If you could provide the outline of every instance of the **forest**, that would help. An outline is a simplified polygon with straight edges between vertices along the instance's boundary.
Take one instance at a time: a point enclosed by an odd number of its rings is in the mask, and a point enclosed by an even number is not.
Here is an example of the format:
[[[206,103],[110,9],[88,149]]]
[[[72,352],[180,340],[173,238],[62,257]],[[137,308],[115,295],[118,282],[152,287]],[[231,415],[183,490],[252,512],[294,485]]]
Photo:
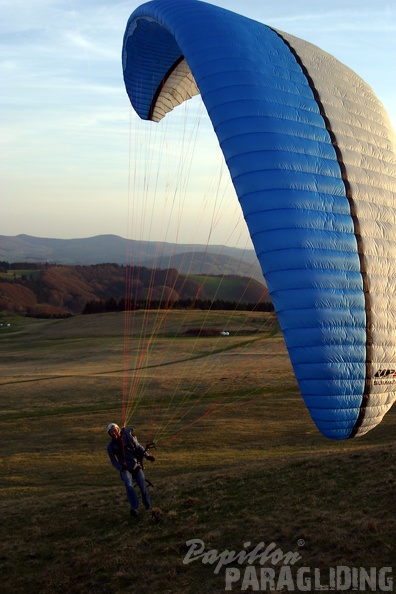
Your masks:
[[[231,309],[271,311],[272,307],[267,288],[255,279],[236,275],[193,275],[181,274],[174,268],[167,269],[151,268],[140,266],[126,266],[113,263],[82,266],[28,263],[10,263],[3,261],[0,265],[0,311],[29,317],[50,318],[67,317],[72,315],[153,308],[164,308]]]

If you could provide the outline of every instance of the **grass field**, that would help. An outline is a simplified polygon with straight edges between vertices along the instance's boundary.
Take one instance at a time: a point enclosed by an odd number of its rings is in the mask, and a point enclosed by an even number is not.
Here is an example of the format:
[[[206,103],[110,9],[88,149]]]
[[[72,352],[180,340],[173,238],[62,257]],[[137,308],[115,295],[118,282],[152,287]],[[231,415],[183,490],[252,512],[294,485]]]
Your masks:
[[[226,591],[226,565],[215,572],[214,554],[185,563],[189,540],[200,539],[208,550],[252,551],[258,543],[275,544],[278,550],[299,554],[299,560],[291,568],[294,577],[300,566],[320,570],[320,584],[329,583],[329,567],[394,567],[396,537],[395,502],[395,409],[389,412],[380,426],[362,438],[344,442],[329,441],[317,432],[301,399],[283,342],[271,314],[238,313],[238,320],[231,321],[222,312],[197,312],[188,322],[182,312],[171,312],[154,341],[149,338],[160,323],[153,312],[143,329],[143,313],[128,321],[128,358],[124,352],[124,314],[107,314],[75,317],[64,320],[34,320],[15,317],[0,333],[1,511],[0,565],[1,593],[55,593],[216,594]],[[142,444],[148,436],[159,438],[155,462],[146,468],[156,515],[143,511],[139,520],[130,519],[124,488],[106,455],[108,421],[120,421],[123,383],[135,374],[132,370],[144,346],[143,338],[151,344],[141,366],[141,378],[132,407],[131,421]],[[260,562],[253,563],[259,581],[244,573],[249,564],[229,563],[240,571],[241,579],[228,586],[233,591],[290,591],[280,582],[260,581]],[[210,327],[230,331],[230,337],[187,337],[188,328]],[[388,583],[362,589],[356,580],[341,591],[384,591],[394,591]],[[212,405],[214,412],[182,431]],[[313,582],[304,591],[319,592],[319,582]]]
[[[16,278],[20,278],[24,276],[28,278],[35,278],[39,276],[42,270],[38,269],[20,269],[12,270],[12,269],[7,272],[0,272],[0,280],[11,280]]]

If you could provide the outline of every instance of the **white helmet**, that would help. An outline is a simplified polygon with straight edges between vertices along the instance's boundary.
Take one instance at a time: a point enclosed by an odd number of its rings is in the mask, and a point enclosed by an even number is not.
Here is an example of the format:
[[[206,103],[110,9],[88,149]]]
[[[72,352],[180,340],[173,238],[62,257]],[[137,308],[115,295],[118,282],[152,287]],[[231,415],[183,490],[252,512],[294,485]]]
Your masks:
[[[107,432],[109,432],[113,429],[118,429],[116,430],[120,431],[120,429],[118,425],[114,423],[110,423],[107,428]]]

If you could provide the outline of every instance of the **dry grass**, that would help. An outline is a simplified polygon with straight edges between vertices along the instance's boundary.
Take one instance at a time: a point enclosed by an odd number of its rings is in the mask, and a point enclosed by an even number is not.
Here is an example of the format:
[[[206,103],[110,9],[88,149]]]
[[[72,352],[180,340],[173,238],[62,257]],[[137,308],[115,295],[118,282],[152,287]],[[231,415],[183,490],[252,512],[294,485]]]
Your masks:
[[[198,322],[174,313],[167,320],[166,333],[153,343],[150,364],[142,370],[144,398],[136,409],[133,420],[142,443],[150,431],[154,404],[158,404],[156,420],[160,441],[155,464],[146,469],[155,487],[152,493],[158,523],[146,512],[138,522],[130,520],[122,484],[106,458],[107,435],[103,428],[111,420],[120,418],[123,371],[123,315],[112,314],[53,321],[14,319],[11,328],[0,336],[0,355],[3,363],[0,384],[1,461],[2,471],[0,502],[2,511],[0,561],[2,592],[51,594],[59,592],[75,593],[214,594],[225,591],[224,569],[215,575],[213,566],[197,561],[187,565],[183,563],[188,539],[202,538],[207,548],[241,550],[244,543],[274,542],[284,551],[299,551],[302,566],[327,569],[338,565],[370,567],[393,566],[395,547],[395,411],[390,412],[379,427],[362,439],[339,443],[323,439],[314,427],[298,393],[288,358],[279,335],[270,336],[268,320],[260,319],[263,340],[250,342],[250,335],[232,337],[228,344],[209,337],[195,341],[179,336],[179,329]],[[175,392],[192,394],[198,385],[203,404],[187,411],[186,416],[164,430],[164,409],[169,417],[178,402]],[[219,410],[172,439],[176,432],[215,402]],[[133,366],[134,350],[139,348],[140,326],[136,323],[128,365]],[[217,312],[209,322],[223,327],[226,320]],[[193,348],[195,358],[186,365],[184,359]],[[222,406],[232,399],[240,406]],[[239,401],[247,391],[250,397]],[[229,400],[218,398],[224,392]]]

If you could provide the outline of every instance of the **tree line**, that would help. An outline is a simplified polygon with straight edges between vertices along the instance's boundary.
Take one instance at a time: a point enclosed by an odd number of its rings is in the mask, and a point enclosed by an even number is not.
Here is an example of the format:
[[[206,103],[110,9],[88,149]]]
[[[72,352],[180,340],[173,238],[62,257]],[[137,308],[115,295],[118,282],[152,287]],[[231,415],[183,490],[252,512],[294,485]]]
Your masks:
[[[92,300],[87,302],[83,311],[83,315],[102,313],[143,310],[172,309],[188,309],[227,311],[246,311],[269,312],[275,311],[271,302],[251,303],[238,303],[234,301],[226,301],[222,299],[211,300],[209,299],[181,299],[174,301],[148,300],[130,300],[123,298],[118,300],[112,298],[104,300]]]

